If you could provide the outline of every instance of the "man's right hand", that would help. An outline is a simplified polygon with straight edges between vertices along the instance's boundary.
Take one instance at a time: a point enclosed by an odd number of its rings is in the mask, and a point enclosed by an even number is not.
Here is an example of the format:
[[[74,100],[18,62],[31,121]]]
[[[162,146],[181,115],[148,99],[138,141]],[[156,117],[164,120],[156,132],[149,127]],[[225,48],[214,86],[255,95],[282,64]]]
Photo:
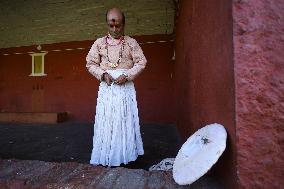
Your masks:
[[[109,87],[113,81],[113,79],[108,73],[104,73],[103,76],[104,81],[106,82]]]

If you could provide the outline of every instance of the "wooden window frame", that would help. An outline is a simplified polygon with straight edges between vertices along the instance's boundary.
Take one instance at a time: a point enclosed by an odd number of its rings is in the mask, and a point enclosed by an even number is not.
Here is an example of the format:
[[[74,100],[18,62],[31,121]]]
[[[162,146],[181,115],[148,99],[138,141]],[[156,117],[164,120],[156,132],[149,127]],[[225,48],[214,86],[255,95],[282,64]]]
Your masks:
[[[44,76],[48,75],[44,73],[44,58],[47,53],[48,52],[45,52],[41,53],[34,53],[29,55],[32,56],[32,73],[28,76]],[[42,60],[41,65],[42,63],[41,68],[42,68],[40,73],[35,73],[35,69],[34,71],[35,65],[35,57],[37,56],[41,56]]]

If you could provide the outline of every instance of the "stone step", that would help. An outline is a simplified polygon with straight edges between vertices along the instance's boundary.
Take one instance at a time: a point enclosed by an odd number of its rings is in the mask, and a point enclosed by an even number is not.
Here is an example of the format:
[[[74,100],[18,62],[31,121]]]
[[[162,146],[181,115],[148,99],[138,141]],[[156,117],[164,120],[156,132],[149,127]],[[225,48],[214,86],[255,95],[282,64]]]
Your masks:
[[[100,166],[94,166],[87,164],[82,164],[74,162],[57,163],[53,162],[46,162],[34,160],[17,160],[12,159],[8,160],[0,160],[0,183],[1,187],[11,188],[15,187],[22,188],[72,188],[76,189],[81,188],[107,188],[118,189],[133,188],[137,189],[141,188],[167,188],[171,189],[180,188],[188,188],[186,187],[177,185],[174,181],[170,172],[154,171],[156,172],[149,172],[142,169],[129,169],[121,167],[111,168]]]
[[[57,189],[61,188],[76,189],[94,188],[99,189],[179,189],[183,189],[187,188],[194,189],[218,189],[222,188],[212,179],[204,177],[193,184],[189,186],[181,186],[175,183],[173,179],[171,171],[154,171],[150,172],[142,169],[129,169],[121,167],[113,168],[73,162],[65,162],[61,163],[51,162],[47,162],[34,160],[0,159],[0,189],[16,188],[31,189],[31,188],[50,189]]]

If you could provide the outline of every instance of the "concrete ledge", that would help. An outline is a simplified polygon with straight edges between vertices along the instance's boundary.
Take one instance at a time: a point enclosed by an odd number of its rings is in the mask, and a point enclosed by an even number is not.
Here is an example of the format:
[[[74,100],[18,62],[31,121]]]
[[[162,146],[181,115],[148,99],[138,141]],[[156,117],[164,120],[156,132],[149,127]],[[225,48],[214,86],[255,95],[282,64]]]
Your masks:
[[[63,122],[67,120],[67,112],[1,112],[0,115],[0,122],[7,122],[26,123],[54,123]]]

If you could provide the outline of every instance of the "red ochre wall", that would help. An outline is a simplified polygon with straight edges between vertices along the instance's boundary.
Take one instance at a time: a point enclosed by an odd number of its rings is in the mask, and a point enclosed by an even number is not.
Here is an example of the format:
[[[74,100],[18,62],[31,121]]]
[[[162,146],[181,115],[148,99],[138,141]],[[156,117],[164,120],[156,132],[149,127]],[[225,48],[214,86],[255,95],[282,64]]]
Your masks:
[[[234,86],[233,58],[232,27],[232,5],[231,1],[225,0],[204,1],[196,0],[180,0],[177,22],[175,45],[175,56],[176,54],[174,85],[175,89],[176,119],[177,127],[185,140],[198,129],[208,124],[217,123],[224,125],[228,133],[227,148],[221,158],[211,170],[212,175],[219,175],[219,180],[223,181],[229,188],[236,188],[236,182],[235,147],[236,143],[235,132]]]
[[[85,68],[86,63],[85,58],[93,41],[85,41],[81,42],[70,42],[46,45],[42,45],[42,51],[49,51],[45,57],[45,72],[48,76],[38,77],[33,77],[29,76],[31,72],[31,56],[26,52],[39,52],[35,46],[0,49],[0,112],[69,112],[69,121],[78,122],[93,122],[94,120],[97,92],[99,83]],[[173,80],[172,82],[173,63],[172,59],[173,53],[173,44],[172,37],[168,35],[154,35],[150,36],[139,36],[135,37],[141,45],[147,59],[148,64],[145,70],[135,81],[140,119],[144,123],[174,123],[173,104]],[[75,48],[86,48],[82,50]],[[63,51],[53,51],[58,49]]]
[[[279,189],[284,187],[284,155],[283,151],[284,131],[284,11],[284,0],[251,0],[249,1],[235,1],[233,5],[234,29],[234,52],[236,100],[236,124],[237,146],[237,165],[238,177],[240,188],[254,189],[263,188]]]

